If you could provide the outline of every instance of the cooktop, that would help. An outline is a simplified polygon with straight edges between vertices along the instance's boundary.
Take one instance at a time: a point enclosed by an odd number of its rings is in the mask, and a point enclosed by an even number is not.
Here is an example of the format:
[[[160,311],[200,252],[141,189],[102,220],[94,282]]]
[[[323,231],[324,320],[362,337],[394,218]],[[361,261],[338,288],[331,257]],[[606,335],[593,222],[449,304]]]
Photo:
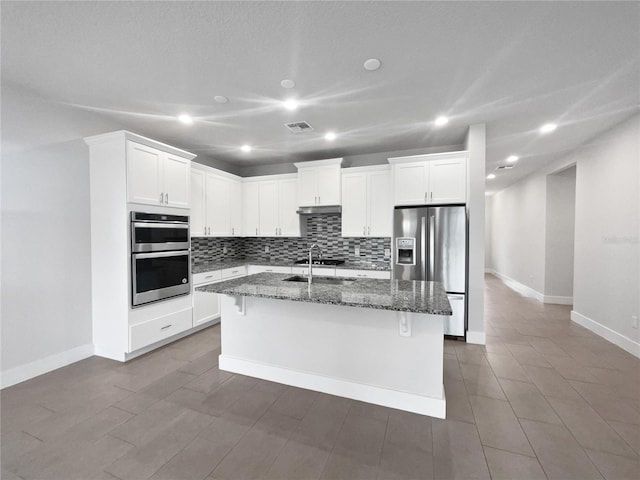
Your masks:
[[[312,260],[312,265],[327,265],[331,266],[340,265],[345,263],[345,259],[335,259],[327,258],[317,259],[317,258]],[[308,264],[308,259],[303,259],[293,262],[296,264]]]

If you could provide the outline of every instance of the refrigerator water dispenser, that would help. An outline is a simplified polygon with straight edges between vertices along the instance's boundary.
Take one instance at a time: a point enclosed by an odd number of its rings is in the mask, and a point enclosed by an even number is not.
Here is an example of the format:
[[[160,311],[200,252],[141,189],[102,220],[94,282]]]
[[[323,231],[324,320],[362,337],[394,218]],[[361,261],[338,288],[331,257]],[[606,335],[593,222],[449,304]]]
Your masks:
[[[396,238],[396,264],[401,265],[416,265],[415,246],[416,243],[415,238],[407,237]]]

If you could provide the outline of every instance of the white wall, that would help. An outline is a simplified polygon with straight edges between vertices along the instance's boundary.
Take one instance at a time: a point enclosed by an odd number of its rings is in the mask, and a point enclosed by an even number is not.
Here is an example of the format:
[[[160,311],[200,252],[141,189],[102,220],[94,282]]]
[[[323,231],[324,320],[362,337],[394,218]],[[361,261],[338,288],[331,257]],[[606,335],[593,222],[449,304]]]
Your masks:
[[[637,115],[570,156],[577,162],[574,288],[574,319],[640,356],[640,341],[639,330],[631,327],[631,316],[640,314],[640,257],[639,253],[640,211],[640,115]]]
[[[492,258],[492,241],[491,237],[492,233],[492,213],[493,197],[488,195],[485,199],[485,271],[489,272],[492,271],[492,267],[493,263]]]
[[[468,318],[467,341],[471,343],[485,344],[485,336],[484,307],[485,231],[485,176],[486,154],[486,127],[483,123],[469,126],[469,128],[465,142],[465,147],[469,151],[467,205],[469,220],[468,277],[467,303],[468,311]]]
[[[1,230],[2,261],[1,284],[1,370],[3,387],[92,354],[90,268],[89,177],[88,150],[81,137],[122,128],[86,112],[46,102],[14,87],[2,84],[2,146],[1,203],[2,207]]]
[[[493,195],[492,206],[492,227],[491,231],[492,245],[492,268],[498,274],[527,287],[540,296],[544,293],[546,189],[546,173],[536,173]]]
[[[555,174],[547,175],[546,228],[545,251],[545,278],[544,287],[545,301],[549,301],[549,297],[558,297],[553,301],[558,302],[566,299],[566,303],[570,304],[573,294],[574,247],[575,197],[576,167],[574,166]]]

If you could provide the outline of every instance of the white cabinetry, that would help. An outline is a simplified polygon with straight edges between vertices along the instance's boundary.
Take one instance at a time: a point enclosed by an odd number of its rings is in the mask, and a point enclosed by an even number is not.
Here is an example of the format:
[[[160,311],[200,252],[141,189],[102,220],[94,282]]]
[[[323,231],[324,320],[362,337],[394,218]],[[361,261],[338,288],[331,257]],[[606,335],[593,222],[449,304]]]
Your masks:
[[[222,277],[220,269],[217,271],[205,272],[193,275],[193,325],[194,327],[220,318],[220,309],[219,294],[197,291],[197,288],[221,281]]]
[[[159,148],[155,148],[143,143],[126,140],[128,202],[153,205],[167,206],[179,208],[190,208],[190,168],[192,156],[183,157]]]
[[[363,237],[367,236],[388,237],[392,236],[392,225],[393,207],[391,193],[391,175],[389,166],[381,167],[367,167],[344,169],[342,175],[342,237]]]
[[[336,277],[366,278],[377,279],[391,279],[391,271],[369,270],[345,269],[338,268],[336,271]]]
[[[331,159],[298,163],[293,164],[298,168],[298,202],[299,206],[341,205],[341,171],[340,166],[342,162],[342,158],[335,159]]]
[[[266,177],[256,177],[246,180],[243,184],[243,235],[248,236],[273,237],[278,236],[300,236],[299,217],[297,213],[297,197],[298,191],[296,175],[278,175]]]
[[[412,205],[466,203],[466,177],[467,151],[438,154],[419,155],[404,157],[389,158],[388,162],[392,164],[393,172],[393,205]]]
[[[106,134],[84,138],[89,147],[90,182],[92,325],[92,338],[96,355],[121,361],[129,359],[167,342],[190,333],[192,325],[192,295],[184,295],[132,308],[131,299],[130,211],[182,214],[190,206],[191,161],[196,155],[126,131],[119,131]]]
[[[278,266],[256,265],[250,265],[248,268],[248,275],[266,272],[269,273],[285,273],[290,274],[293,267],[283,266]]]
[[[194,165],[191,172],[192,189],[191,194],[192,211],[191,220],[191,236],[240,236],[241,232],[242,200],[240,178],[226,172],[200,165]]]

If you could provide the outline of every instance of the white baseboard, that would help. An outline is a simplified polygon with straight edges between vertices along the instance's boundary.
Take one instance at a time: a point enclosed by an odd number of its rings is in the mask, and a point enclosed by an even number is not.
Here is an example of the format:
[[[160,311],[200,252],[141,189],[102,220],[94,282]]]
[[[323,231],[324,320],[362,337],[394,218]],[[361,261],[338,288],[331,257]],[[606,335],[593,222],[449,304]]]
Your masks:
[[[375,404],[439,418],[446,418],[446,400],[443,386],[442,393],[442,398],[435,398],[353,382],[265,364],[253,362],[228,356],[219,355],[219,369],[301,388],[312,390]]]
[[[0,388],[8,387],[32,378],[68,365],[89,357],[94,356],[94,348],[93,344],[87,344],[56,354],[1,372],[0,377]]]
[[[543,301],[546,304],[572,305],[573,305],[573,297],[571,296],[555,296],[545,295]]]
[[[571,313],[571,320],[593,332],[605,339],[618,346],[636,357],[640,358],[640,344],[627,337],[592,319],[572,310]]]
[[[469,329],[466,333],[466,342],[472,344],[485,345],[486,343],[486,336],[485,332],[481,332],[469,331]]]
[[[516,280],[494,270],[493,274],[502,280],[508,287],[525,296],[534,298],[539,301],[543,303],[544,298],[543,294],[521,283]]]

